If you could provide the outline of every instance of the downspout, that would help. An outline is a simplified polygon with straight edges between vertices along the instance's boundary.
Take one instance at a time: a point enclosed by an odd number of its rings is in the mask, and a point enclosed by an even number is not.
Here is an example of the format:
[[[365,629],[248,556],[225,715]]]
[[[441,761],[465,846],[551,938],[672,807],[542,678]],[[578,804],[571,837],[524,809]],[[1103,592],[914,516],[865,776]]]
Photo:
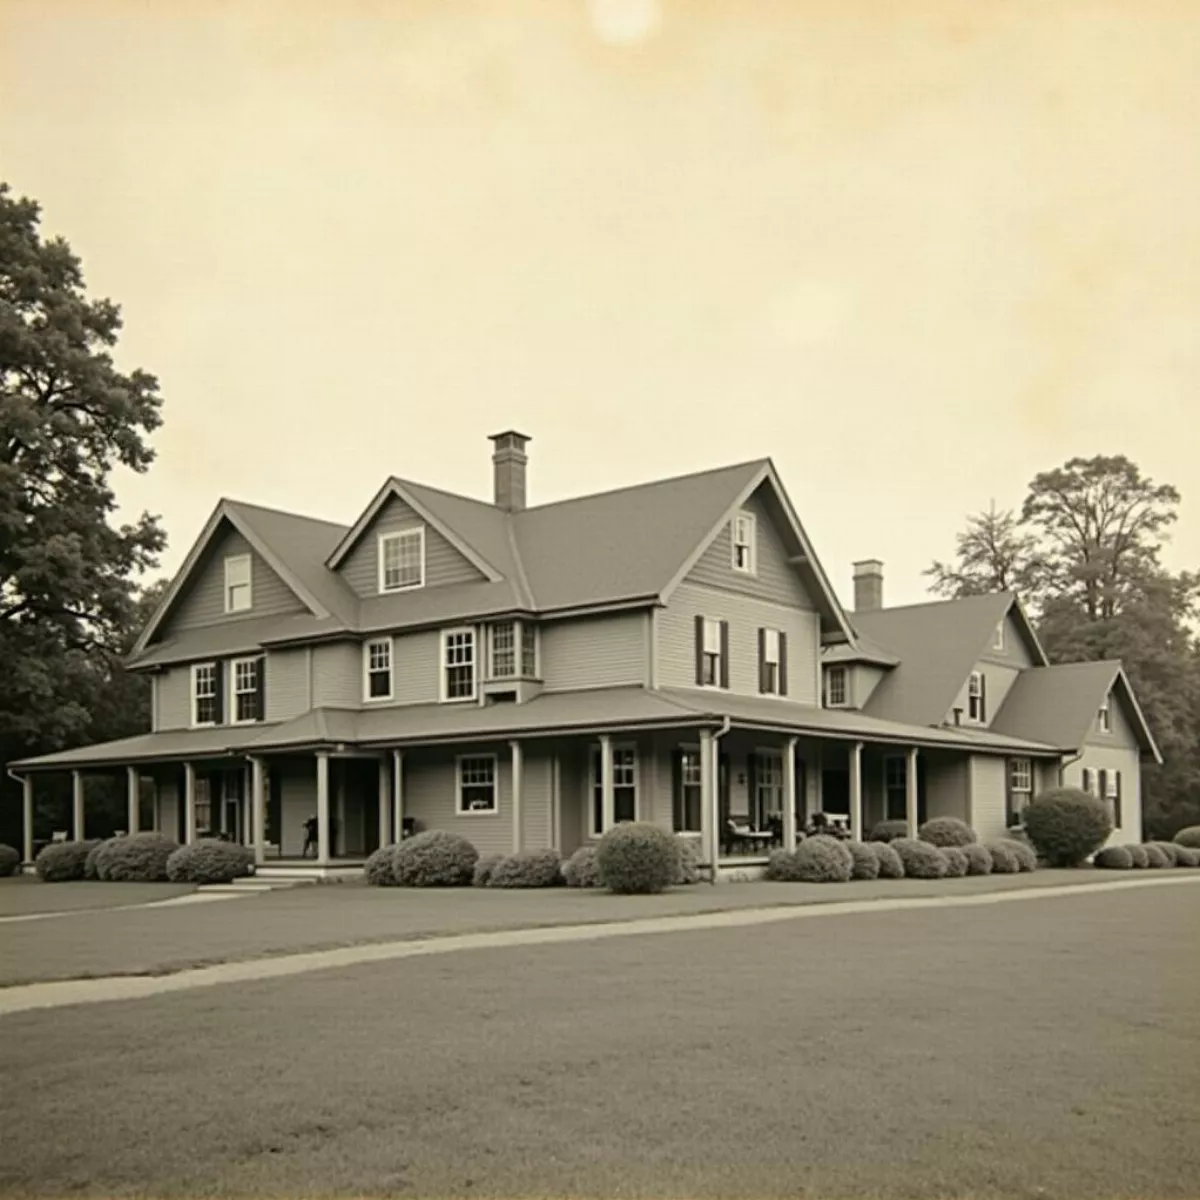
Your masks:
[[[719,809],[719,763],[718,744],[720,739],[730,732],[732,718],[727,714],[723,716],[721,728],[713,734],[713,755],[712,774],[714,794],[713,815],[713,860],[710,872],[710,885],[715,886],[717,882],[720,839],[720,830],[715,818]]]
[[[1074,757],[1066,759],[1060,759],[1059,768],[1059,786],[1062,787],[1066,768],[1080,761],[1084,755],[1084,751],[1080,750]]]

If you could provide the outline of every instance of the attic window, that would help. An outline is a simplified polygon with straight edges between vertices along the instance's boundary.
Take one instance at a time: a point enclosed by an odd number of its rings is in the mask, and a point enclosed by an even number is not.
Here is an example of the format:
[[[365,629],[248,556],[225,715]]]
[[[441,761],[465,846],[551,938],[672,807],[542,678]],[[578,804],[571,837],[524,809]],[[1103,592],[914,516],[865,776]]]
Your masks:
[[[1099,731],[1103,733],[1111,733],[1111,720],[1109,704],[1107,699],[1098,710],[1097,718]]]
[[[970,676],[968,687],[968,717],[971,721],[981,723],[986,722],[986,688],[984,676],[980,671],[973,671]]]
[[[252,571],[251,558],[248,554],[227,557],[224,561],[225,586],[224,591],[224,612],[229,613],[245,611],[251,609],[252,599],[251,575]]]
[[[1005,650],[1005,629],[1002,622],[996,629],[993,636],[992,649],[999,651]]]
[[[755,533],[757,528],[754,514],[742,512],[734,517],[732,525],[732,565],[734,570],[743,573],[752,574],[756,573]]]
[[[379,591],[385,593],[421,587],[425,581],[425,530],[423,526],[381,535],[379,539]]]

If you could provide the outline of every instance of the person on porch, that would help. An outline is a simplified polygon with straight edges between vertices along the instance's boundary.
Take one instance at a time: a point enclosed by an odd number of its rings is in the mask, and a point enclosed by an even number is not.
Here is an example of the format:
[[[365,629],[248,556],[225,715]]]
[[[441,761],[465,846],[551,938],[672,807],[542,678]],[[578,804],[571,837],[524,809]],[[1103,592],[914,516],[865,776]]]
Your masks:
[[[315,858],[318,853],[318,818],[314,815],[304,822],[305,839],[302,851],[302,857],[307,857],[311,845]]]

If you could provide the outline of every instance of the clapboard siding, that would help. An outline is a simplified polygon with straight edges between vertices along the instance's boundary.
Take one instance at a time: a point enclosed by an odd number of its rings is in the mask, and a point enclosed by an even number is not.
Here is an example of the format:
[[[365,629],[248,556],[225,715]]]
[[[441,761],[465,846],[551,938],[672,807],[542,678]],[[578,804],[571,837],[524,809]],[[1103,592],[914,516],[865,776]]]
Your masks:
[[[1003,757],[972,755],[970,759],[969,774],[971,794],[971,824],[981,840],[1003,837],[1006,833],[1007,763]]]
[[[1096,740],[1090,738],[1084,747],[1080,759],[1066,768],[1064,782],[1066,786],[1082,788],[1084,768],[1094,771],[1120,771],[1120,793],[1121,821],[1108,840],[1108,845],[1142,841],[1142,808],[1139,754],[1137,750],[1112,744],[1098,744]]]
[[[967,821],[968,763],[966,758],[932,759],[927,762],[925,772],[925,818],[930,819],[938,817],[952,817]]]
[[[370,708],[435,703],[439,701],[439,682],[441,635],[436,629],[410,634],[393,636],[393,694],[390,699],[364,700],[364,707]],[[364,695],[363,691],[361,654],[366,651],[360,651],[360,696]]]
[[[493,744],[473,747],[464,746],[451,750],[413,751],[406,753],[403,767],[404,813],[417,821],[419,830],[436,829],[458,833],[472,843],[482,855],[512,853],[512,804],[510,756],[506,745],[501,751]],[[457,754],[495,755],[497,761],[498,809],[497,813],[461,815],[457,812]]]
[[[592,687],[648,683],[648,650],[645,621],[643,613],[631,612],[612,615],[543,622],[540,626],[540,651],[542,676],[545,690],[563,690]]]
[[[190,727],[191,721],[191,673],[189,665],[170,668],[156,676],[156,730],[170,730]]]
[[[1010,613],[1004,619],[1004,644],[1002,649],[996,649],[990,644],[980,657],[987,661],[1022,669],[1033,665],[1033,657],[1026,643],[1025,638],[1015,617]]]
[[[379,574],[378,541],[380,535],[420,526],[425,527],[425,587],[482,580],[486,577],[442,535],[401,499],[393,496],[383,507],[339,567],[339,572],[356,593],[363,597],[379,594]]]
[[[686,581],[708,587],[719,588],[782,604],[814,609],[813,601],[795,567],[788,561],[789,552],[781,534],[763,502],[761,488],[747,502],[740,511],[751,513],[755,518],[757,546],[756,572],[752,575],[737,571],[732,566],[732,521],[722,527],[686,576]]]
[[[526,749],[523,760],[522,809],[522,844],[525,850],[549,849],[553,843],[552,819],[551,814],[554,800],[553,781],[553,754],[533,752]]]
[[[1008,693],[1020,672],[1017,668],[982,660],[975,663],[973,670],[983,674],[986,701],[984,726],[990,726],[995,716],[999,712]],[[969,721],[969,678],[964,681],[956,698],[944,718],[947,724],[954,724],[954,708],[962,709],[962,724],[976,724]]]
[[[730,692],[758,696],[758,629],[775,628],[787,634],[788,700],[808,704],[818,704],[819,626],[817,614],[691,583],[682,583],[673,594],[669,605],[655,618],[660,686],[691,687],[696,686],[696,615],[729,622]]]
[[[312,682],[312,707],[358,707],[362,697],[362,650],[358,642],[336,642],[313,647]]]
[[[314,651],[310,648],[273,650],[266,656],[266,719],[271,722],[287,721],[303,715],[311,709],[310,668]]]
[[[192,579],[185,587],[160,632],[163,638],[186,630],[268,616],[300,613],[308,610],[291,589],[232,526],[226,525],[215,536],[196,569]],[[227,614],[224,609],[224,564],[226,557],[249,554],[251,558],[251,608],[242,612]]]

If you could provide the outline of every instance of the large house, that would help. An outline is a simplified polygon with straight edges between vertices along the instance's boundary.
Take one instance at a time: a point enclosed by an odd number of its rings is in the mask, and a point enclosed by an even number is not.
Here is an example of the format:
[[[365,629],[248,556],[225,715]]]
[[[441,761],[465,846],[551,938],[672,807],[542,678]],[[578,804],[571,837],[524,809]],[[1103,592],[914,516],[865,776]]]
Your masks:
[[[24,780],[25,859],[31,858],[34,787],[42,772],[74,772],[74,836],[83,836],[87,774],[120,772],[128,781],[130,829],[137,829],[142,781],[153,780],[153,826],[184,841],[217,832],[252,845],[262,871],[300,855],[306,821],[317,818],[316,871],[334,870],[415,829],[459,831],[485,853],[552,847],[566,855],[621,820],[648,820],[696,839],[703,863],[718,869],[760,860],[772,844],[790,845],[812,812],[842,813],[858,837],[878,820],[960,816],[986,837],[1003,834],[1037,792],[1065,781],[1105,797],[1120,841],[1141,840],[1140,762],[1160,757],[1119,662],[1051,666],[1016,597],[1005,593],[894,609],[882,606],[882,563],[855,564],[853,613],[841,606],[769,459],[545,505],[526,506],[527,436],[511,431],[493,436],[494,503],[391,477],[352,526],[221,500],[136,645],[129,667],[151,677],[153,729],[139,736],[8,764]]]

